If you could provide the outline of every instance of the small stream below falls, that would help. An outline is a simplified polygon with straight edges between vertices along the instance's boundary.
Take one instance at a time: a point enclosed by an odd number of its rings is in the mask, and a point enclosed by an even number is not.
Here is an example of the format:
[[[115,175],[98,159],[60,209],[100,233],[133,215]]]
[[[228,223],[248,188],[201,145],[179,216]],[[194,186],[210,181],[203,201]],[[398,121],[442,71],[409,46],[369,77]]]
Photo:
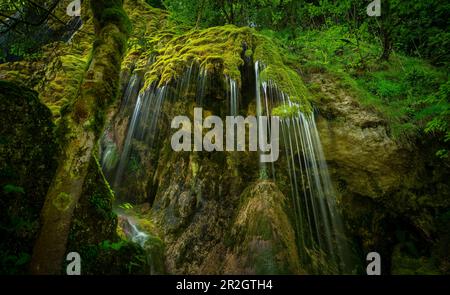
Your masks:
[[[149,238],[149,234],[139,229],[138,228],[136,220],[131,216],[127,215],[124,213],[119,213],[118,216],[119,221],[119,225],[123,231],[126,237],[133,242],[139,244],[143,248],[146,242]]]

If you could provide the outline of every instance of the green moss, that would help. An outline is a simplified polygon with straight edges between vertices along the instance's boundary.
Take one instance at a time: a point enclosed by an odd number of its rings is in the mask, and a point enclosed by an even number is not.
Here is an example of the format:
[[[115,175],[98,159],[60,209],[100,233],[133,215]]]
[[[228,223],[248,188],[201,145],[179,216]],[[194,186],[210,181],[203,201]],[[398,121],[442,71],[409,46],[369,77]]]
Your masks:
[[[131,61],[136,61],[136,56],[140,56],[137,60],[137,68],[145,73],[145,88],[155,82],[161,87],[180,78],[186,70],[194,63],[216,77],[228,77],[233,79],[241,86],[241,67],[246,63],[243,59],[263,62],[265,67],[261,74],[262,79],[272,81],[306,112],[311,111],[310,102],[310,96],[301,78],[293,68],[293,63],[289,54],[280,44],[248,27],[238,27],[231,25],[207,28],[202,30],[192,29],[187,31],[172,23],[166,11],[153,8],[139,0],[134,0],[124,5],[134,25],[130,40],[131,49],[125,59],[127,68]],[[155,62],[148,67],[148,61],[151,56],[155,57]]]
[[[92,11],[94,15],[95,24],[97,29],[103,28],[107,26],[112,24],[118,27],[121,32],[128,35],[131,30],[131,24],[127,14],[124,10],[122,6],[124,1],[121,0],[101,0],[97,1],[90,1]]]
[[[190,154],[190,165],[192,176],[195,178],[197,176],[199,169],[198,158],[197,154]]]
[[[248,28],[240,28],[231,25],[227,26],[210,28],[203,30],[194,30],[173,38],[161,48],[155,50],[157,57],[156,61],[150,68],[146,75],[146,84],[148,85],[158,80],[160,86],[164,85],[177,78],[183,73],[183,71],[193,63],[197,63],[202,68],[209,72],[218,72],[240,82],[240,74],[239,67],[244,64],[241,55],[243,48],[243,44],[251,44],[253,39],[252,34],[252,30]]]
[[[61,192],[53,201],[53,204],[58,210],[63,211],[67,210],[70,204],[72,199],[70,195],[66,193]]]
[[[285,118],[298,115],[299,110],[300,111],[304,111],[304,107],[303,109],[300,105],[290,105],[292,106],[286,105],[282,105],[278,107],[277,107],[272,110],[272,115],[274,116],[278,116],[282,118]]]
[[[165,246],[163,241],[158,237],[152,234],[150,234],[149,238],[144,245],[144,249],[146,253],[147,261],[150,267],[150,274],[165,274],[165,265],[164,256]]]
[[[282,47],[277,45],[272,39],[258,33],[256,40],[256,46],[253,58],[255,61],[259,61],[263,63],[263,69],[260,74],[262,80],[267,81],[272,80],[281,91],[288,95],[291,101],[298,103],[305,112],[311,111],[311,107],[309,103],[311,97],[302,79],[293,69],[286,65],[287,61],[285,57],[287,53]]]
[[[295,234],[283,209],[284,197],[277,187],[272,182],[262,180],[248,187],[242,194],[238,212],[228,243],[232,244],[234,248],[233,253],[241,253],[242,257],[242,263],[253,269],[256,274],[291,274],[301,272],[300,268],[295,239]]]

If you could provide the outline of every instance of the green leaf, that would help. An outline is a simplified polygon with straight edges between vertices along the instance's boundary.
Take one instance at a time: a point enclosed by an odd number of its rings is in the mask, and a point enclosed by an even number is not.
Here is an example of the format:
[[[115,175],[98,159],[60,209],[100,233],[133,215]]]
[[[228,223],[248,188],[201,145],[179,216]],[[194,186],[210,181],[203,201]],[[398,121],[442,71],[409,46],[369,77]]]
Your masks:
[[[442,159],[444,159],[448,158],[449,154],[449,151],[445,149],[440,149],[442,150],[438,150],[436,153],[436,156]]]
[[[30,261],[31,260],[31,256],[28,253],[22,252],[19,255],[19,256],[15,264],[17,265],[15,266],[19,266],[24,265]]]
[[[8,184],[3,186],[3,191],[6,193],[17,193],[24,194],[25,192],[23,188],[19,186],[16,186],[12,184]]]

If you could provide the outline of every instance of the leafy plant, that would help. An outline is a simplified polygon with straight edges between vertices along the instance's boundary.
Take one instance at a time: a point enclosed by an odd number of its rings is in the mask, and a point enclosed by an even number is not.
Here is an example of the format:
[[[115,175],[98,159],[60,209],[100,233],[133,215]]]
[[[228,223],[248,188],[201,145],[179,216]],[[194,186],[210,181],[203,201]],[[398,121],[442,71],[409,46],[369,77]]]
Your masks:
[[[132,156],[128,164],[128,168],[130,172],[134,173],[138,171],[140,167],[139,159],[137,157],[133,156]]]
[[[23,188],[23,187],[12,185],[14,184],[7,184],[3,186],[3,191],[6,193],[17,193],[24,194],[25,192]]]
[[[120,205],[119,204],[119,208],[126,209],[124,210],[129,210],[133,209],[133,205],[129,203],[124,203]]]
[[[105,251],[115,250],[116,251],[120,250],[127,242],[122,240],[118,242],[112,242],[108,240],[105,240],[100,243],[100,249],[104,250]]]

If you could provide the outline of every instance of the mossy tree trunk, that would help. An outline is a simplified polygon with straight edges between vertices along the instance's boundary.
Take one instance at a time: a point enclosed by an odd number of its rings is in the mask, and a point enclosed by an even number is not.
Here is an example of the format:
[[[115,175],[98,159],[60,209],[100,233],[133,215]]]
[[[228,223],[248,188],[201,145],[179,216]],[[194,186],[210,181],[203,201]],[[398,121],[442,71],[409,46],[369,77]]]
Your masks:
[[[41,230],[34,248],[31,264],[31,272],[37,274],[61,274],[67,242],[73,216],[74,210],[80,198],[88,169],[98,137],[103,126],[103,113],[117,93],[121,61],[126,43],[128,32],[128,19],[122,8],[122,0],[96,0],[89,3],[94,16],[96,39],[93,45],[92,60],[81,85],[80,94],[71,111],[64,119],[65,123],[69,127],[63,152],[59,161],[58,169],[48,192],[41,215]]]

